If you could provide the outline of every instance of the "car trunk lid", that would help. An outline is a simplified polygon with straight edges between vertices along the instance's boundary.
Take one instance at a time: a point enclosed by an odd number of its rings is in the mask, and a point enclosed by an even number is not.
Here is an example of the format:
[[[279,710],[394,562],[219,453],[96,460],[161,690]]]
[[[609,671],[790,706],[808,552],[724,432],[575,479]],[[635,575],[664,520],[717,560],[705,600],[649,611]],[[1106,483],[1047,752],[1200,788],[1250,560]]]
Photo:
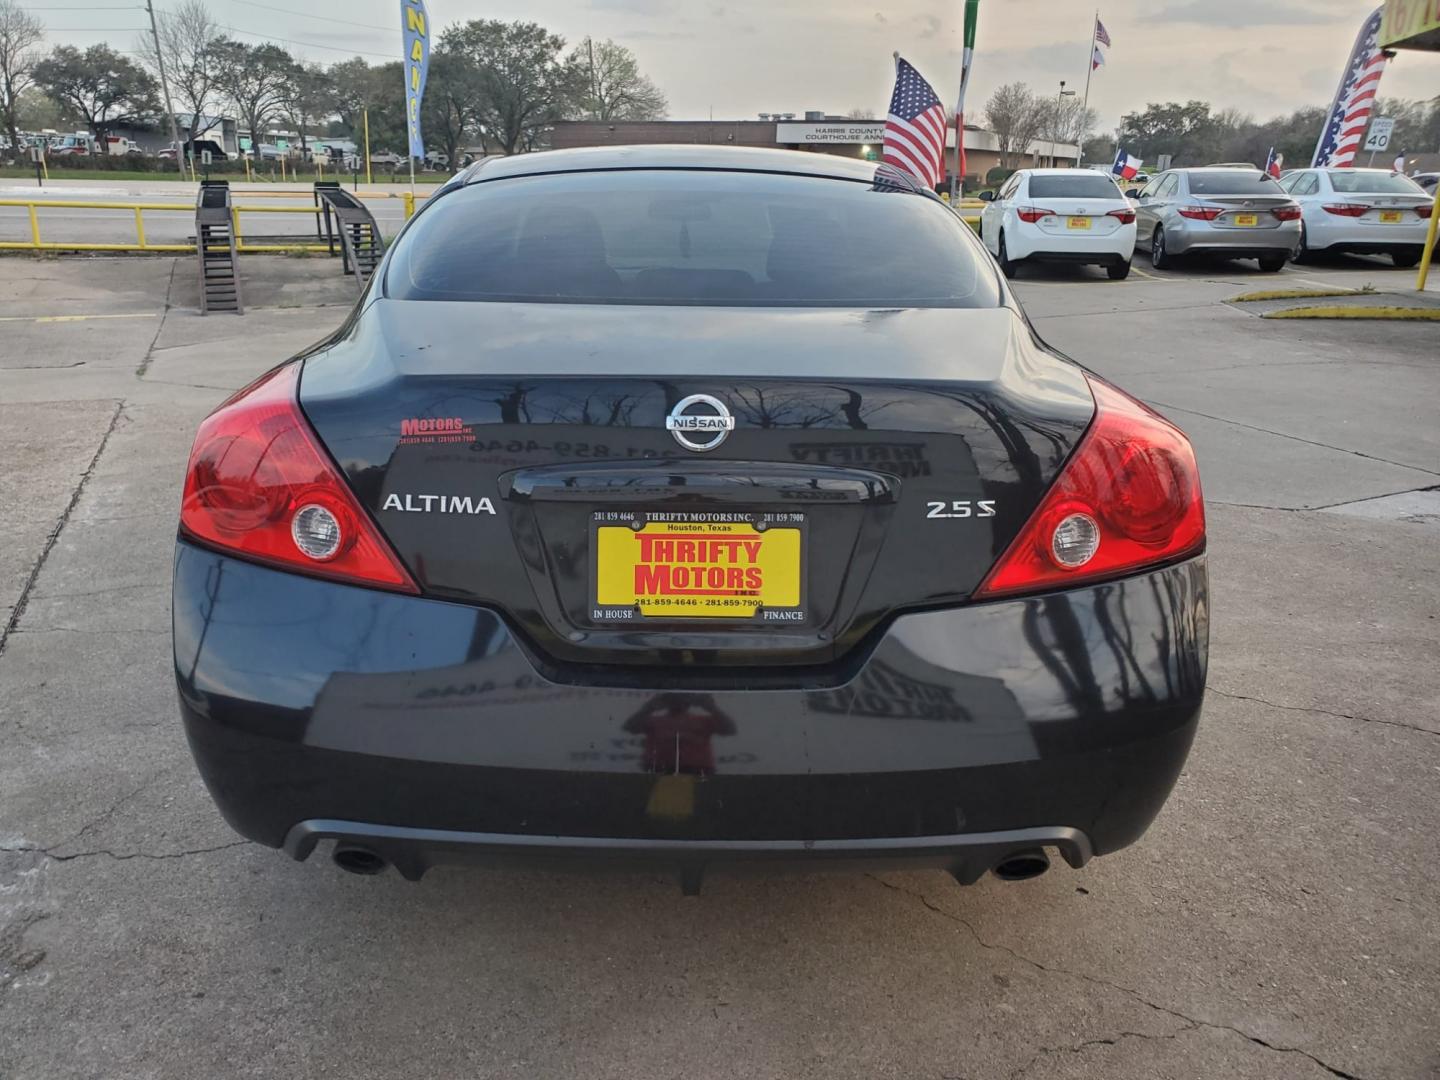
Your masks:
[[[836,659],[897,610],[964,602],[1040,500],[1094,412],[1082,372],[1039,346],[1018,314],[1009,308],[879,310],[377,301],[305,365],[300,401],[317,432],[426,595],[498,607],[518,625],[541,659],[559,663],[689,666],[823,665]],[[690,449],[667,424],[667,416],[719,416],[719,409],[688,399],[714,399],[734,421],[710,451]],[[712,441],[716,430],[681,431],[693,444]]]

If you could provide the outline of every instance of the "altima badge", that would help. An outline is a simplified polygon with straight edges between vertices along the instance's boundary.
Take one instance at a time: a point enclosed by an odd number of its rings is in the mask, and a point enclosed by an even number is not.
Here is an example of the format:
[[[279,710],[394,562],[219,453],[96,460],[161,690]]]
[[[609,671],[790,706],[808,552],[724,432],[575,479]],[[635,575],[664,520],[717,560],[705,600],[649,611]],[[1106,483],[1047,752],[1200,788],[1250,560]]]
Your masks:
[[[736,424],[725,403],[710,395],[696,394],[685,397],[676,404],[666,418],[665,425],[681,446],[696,452],[708,452],[721,445]]]

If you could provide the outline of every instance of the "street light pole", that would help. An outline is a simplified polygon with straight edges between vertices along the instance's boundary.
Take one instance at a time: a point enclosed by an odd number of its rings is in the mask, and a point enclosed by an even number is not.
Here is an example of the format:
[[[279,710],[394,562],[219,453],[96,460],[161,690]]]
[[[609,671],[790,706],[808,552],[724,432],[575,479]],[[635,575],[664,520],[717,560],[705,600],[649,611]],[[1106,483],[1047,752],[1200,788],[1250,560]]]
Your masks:
[[[1076,91],[1065,91],[1066,80],[1059,80],[1059,92],[1057,96],[1057,108],[1054,118],[1051,131],[1052,136],[1050,162],[1051,168],[1056,167],[1057,136],[1062,117],[1064,98],[1068,96],[1076,96]]]
[[[156,55],[157,67],[164,97],[166,109],[169,116],[172,136],[175,145],[177,166],[183,175],[183,152],[179,138],[178,123],[174,111],[167,79],[152,0],[146,0],[146,8],[149,18]],[[197,120],[192,117],[192,129]]]

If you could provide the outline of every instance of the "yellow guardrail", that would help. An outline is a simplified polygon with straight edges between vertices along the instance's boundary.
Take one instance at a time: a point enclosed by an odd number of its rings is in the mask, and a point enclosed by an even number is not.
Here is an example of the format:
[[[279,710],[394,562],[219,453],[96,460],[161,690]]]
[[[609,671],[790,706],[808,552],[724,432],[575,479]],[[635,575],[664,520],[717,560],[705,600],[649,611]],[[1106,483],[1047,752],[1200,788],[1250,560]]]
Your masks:
[[[164,212],[194,214],[194,206],[190,203],[40,199],[0,199],[0,207],[21,208],[27,210],[30,235],[29,241],[0,240],[0,250],[185,253],[196,251],[193,243],[153,243],[146,238],[144,213]],[[80,241],[45,241],[42,237],[39,209],[79,209],[133,212],[136,234],[135,243],[96,243]],[[298,252],[330,252],[330,245],[317,237],[316,242],[268,243],[244,243],[241,225],[241,214],[306,214],[317,218],[324,212],[321,206],[275,206],[232,204],[232,222],[237,252],[260,253]],[[407,218],[414,212],[413,198],[408,191],[390,196],[404,199]],[[310,197],[311,191],[285,193],[291,197]],[[256,193],[243,193],[247,198]]]

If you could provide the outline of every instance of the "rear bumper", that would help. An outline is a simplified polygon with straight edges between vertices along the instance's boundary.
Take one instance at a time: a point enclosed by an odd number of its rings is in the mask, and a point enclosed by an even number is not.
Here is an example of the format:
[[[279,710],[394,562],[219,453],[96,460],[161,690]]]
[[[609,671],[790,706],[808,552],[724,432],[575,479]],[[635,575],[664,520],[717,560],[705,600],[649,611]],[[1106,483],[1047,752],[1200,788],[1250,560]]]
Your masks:
[[[1013,260],[1026,259],[1041,261],[1065,261],[1106,265],[1128,261],[1136,242],[1135,225],[1126,226],[1121,226],[1110,233],[1101,235],[1083,232],[1068,234],[1059,230],[1051,231],[1033,227],[1021,227],[1006,233],[1007,252]]]
[[[1134,842],[1158,813],[1184,762],[1198,722],[1205,679],[1208,605],[1204,557],[1122,581],[1040,597],[906,615],[894,619],[844,685],[748,689],[741,684],[661,690],[561,683],[542,678],[502,618],[488,609],[350,587],[271,570],[180,543],[174,567],[174,637],[181,716],[201,774],[226,820],[244,836],[304,858],[324,836],[367,844],[415,876],[437,860],[588,857],[690,866],[724,863],[808,865],[837,857],[945,867],[965,879],[1016,849],[1044,842],[1076,864]]]
[[[1323,213],[1306,216],[1306,243],[1312,251],[1366,253],[1423,252],[1429,221],[1421,219],[1395,224],[1357,221]]]
[[[1210,253],[1232,258],[1251,258],[1293,252],[1298,245],[1300,237],[1300,222],[1296,220],[1281,223],[1274,227],[1249,229],[1239,228],[1217,228],[1205,226],[1165,224],[1166,248],[1174,255]]]
[[[1094,854],[1089,838],[1076,828],[1054,827],[939,836],[815,841],[733,841],[530,836],[425,829],[312,819],[295,825],[285,837],[284,851],[303,862],[323,839],[358,847],[379,856],[409,880],[419,880],[433,865],[472,864],[530,869],[623,868],[650,870],[660,867],[676,872],[689,892],[697,891],[705,870],[719,866],[731,871],[943,869],[963,884],[972,884],[1007,857],[1034,849],[1055,848],[1072,868],[1082,868]]]

